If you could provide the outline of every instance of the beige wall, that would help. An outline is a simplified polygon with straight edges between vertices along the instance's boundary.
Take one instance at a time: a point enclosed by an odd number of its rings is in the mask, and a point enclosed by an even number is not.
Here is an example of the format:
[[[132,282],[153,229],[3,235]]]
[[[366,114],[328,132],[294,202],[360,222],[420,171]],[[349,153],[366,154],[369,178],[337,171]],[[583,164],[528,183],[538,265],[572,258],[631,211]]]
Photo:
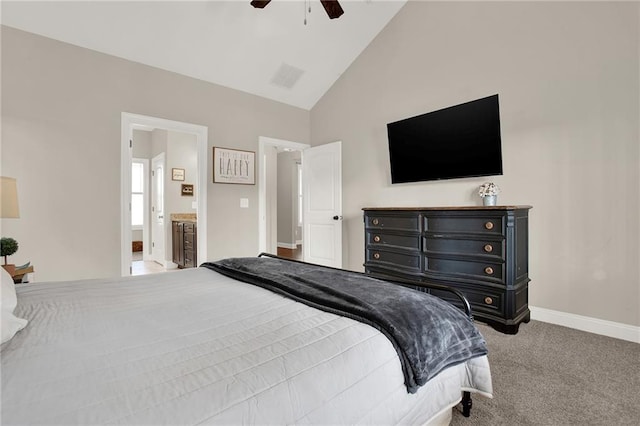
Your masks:
[[[134,129],[132,139],[132,157],[134,158],[151,159],[152,139],[152,131]]]
[[[563,3],[479,2],[463,3],[409,2],[311,111],[312,145],[343,140],[344,266],[362,271],[364,237],[361,208],[367,206],[437,206],[481,204],[474,190],[488,178],[472,178],[438,182],[391,185],[386,130],[386,123],[497,93],[500,97],[503,146],[504,176],[492,178],[502,189],[499,204],[530,204],[530,305],[633,325],[640,325],[639,231],[639,42],[638,3]]]
[[[166,216],[168,220],[170,213],[196,213],[196,210],[192,207],[192,203],[196,201],[199,193],[197,186],[197,178],[198,174],[197,165],[197,140],[195,135],[177,132],[168,131],[168,139],[166,161],[165,206]],[[185,181],[174,181],[172,178],[172,168],[179,168],[185,170]],[[194,196],[181,196],[182,184],[190,184],[194,185]],[[170,223],[168,223],[168,231],[170,235]],[[170,252],[167,258],[171,258]]]
[[[37,280],[55,280],[116,276],[120,274],[120,150],[121,112],[127,112],[207,126],[209,130],[209,147],[218,146],[257,151],[258,136],[309,142],[309,112],[241,92],[73,46],[3,26],[1,35],[2,75],[2,134],[1,159],[2,175],[17,177],[21,212],[20,219],[2,220],[2,235],[17,238],[21,248],[12,259],[19,264],[30,259],[35,267]],[[207,219],[209,258],[215,259],[227,256],[254,255],[258,252],[257,186],[212,184],[211,158],[208,158],[208,215]],[[239,198],[249,198],[250,209],[240,209]]]

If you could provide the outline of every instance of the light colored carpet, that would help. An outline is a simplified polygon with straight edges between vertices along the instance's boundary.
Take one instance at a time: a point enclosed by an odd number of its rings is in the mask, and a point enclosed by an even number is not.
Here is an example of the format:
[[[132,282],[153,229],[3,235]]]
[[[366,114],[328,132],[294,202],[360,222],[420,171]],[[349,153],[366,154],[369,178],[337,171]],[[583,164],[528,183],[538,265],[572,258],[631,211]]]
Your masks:
[[[471,417],[463,418],[459,405],[454,411],[451,425],[492,425],[635,425],[640,425],[640,344],[629,342],[535,321],[522,325],[517,335],[507,335],[499,333],[482,323],[477,323],[488,344],[494,391],[494,399],[474,396]]]

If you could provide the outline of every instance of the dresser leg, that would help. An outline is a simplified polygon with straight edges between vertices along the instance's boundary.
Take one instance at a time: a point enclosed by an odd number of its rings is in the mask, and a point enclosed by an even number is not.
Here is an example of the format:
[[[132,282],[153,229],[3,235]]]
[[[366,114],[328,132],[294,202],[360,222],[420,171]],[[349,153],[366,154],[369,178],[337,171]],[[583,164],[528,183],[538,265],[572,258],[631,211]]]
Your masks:
[[[470,392],[466,391],[463,392],[462,404],[463,412],[462,412],[464,417],[469,417],[472,406],[472,401]]]
[[[484,322],[495,329],[495,330],[504,334],[514,335],[518,333],[520,324],[508,325],[501,323],[488,320]]]

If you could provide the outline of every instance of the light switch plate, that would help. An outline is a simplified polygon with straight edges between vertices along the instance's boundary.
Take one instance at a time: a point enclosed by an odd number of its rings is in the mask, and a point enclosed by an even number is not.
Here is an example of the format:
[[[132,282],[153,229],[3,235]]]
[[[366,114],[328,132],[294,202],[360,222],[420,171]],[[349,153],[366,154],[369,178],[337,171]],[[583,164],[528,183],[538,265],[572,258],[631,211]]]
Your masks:
[[[240,207],[243,208],[248,208],[249,206],[249,199],[247,198],[241,198],[240,201]]]

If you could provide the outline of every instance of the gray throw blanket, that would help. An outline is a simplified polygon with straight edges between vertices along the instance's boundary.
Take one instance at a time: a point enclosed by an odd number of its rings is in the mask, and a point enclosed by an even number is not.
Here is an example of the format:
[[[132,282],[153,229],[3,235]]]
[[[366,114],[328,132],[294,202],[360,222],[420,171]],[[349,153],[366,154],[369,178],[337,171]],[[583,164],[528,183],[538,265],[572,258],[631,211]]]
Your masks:
[[[472,358],[487,354],[486,343],[472,321],[456,307],[431,295],[399,285],[393,284],[352,272],[315,265],[270,258],[231,258],[200,265],[235,279],[262,287],[318,309],[354,319],[370,325],[382,332],[392,343],[399,355],[408,392],[415,393],[419,387],[444,369]]]

